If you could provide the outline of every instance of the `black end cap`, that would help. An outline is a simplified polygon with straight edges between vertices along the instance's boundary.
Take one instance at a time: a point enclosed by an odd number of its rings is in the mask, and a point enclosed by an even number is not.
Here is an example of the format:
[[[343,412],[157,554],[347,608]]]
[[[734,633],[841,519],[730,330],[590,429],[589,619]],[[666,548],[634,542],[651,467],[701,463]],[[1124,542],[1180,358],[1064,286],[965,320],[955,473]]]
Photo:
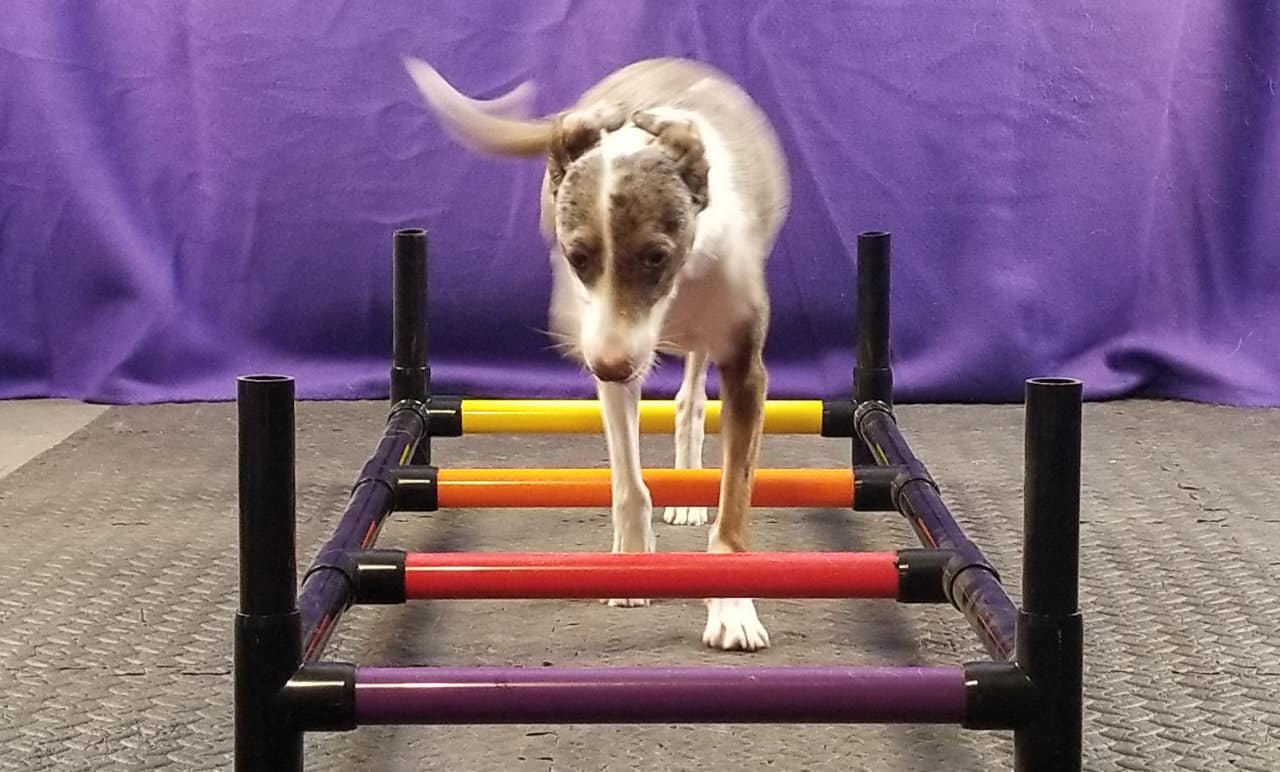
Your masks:
[[[425,410],[427,421],[427,434],[433,438],[442,437],[459,437],[463,436],[462,415],[462,400],[458,397],[432,397],[428,400]]]
[[[350,731],[357,727],[355,711],[356,665],[348,663],[326,662],[303,664],[281,690],[279,699],[292,727],[299,731]]]
[[[953,554],[950,550],[916,548],[900,550],[898,554],[899,585],[897,601],[901,603],[918,604],[943,604],[951,602],[946,591],[946,567]]]
[[[375,605],[392,605],[405,603],[405,570],[406,554],[404,550],[388,549],[373,549],[353,553],[351,559],[354,569],[353,603]]]
[[[853,468],[854,488],[853,510],[857,511],[892,512],[897,510],[894,494],[896,480],[902,472],[902,468],[896,466],[858,465]]]
[[[850,438],[856,436],[854,417],[855,406],[854,402],[843,400],[824,400],[822,404],[822,411],[820,436],[830,438]]]
[[[399,467],[390,471],[388,476],[392,494],[392,511],[403,512],[432,512],[438,510],[438,471],[436,467],[425,465]]]
[[[964,664],[966,699],[966,715],[962,726],[967,729],[986,730],[1003,730],[1016,729],[1034,720],[1038,711],[1038,693],[1032,682],[1016,664],[1005,662],[976,662]]]

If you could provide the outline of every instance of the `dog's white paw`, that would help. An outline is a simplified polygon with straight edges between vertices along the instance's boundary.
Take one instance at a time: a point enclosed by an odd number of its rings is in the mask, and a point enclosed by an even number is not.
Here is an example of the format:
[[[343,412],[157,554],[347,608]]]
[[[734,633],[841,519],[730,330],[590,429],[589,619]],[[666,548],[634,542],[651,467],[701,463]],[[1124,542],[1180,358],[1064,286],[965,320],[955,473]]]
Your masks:
[[[737,599],[711,599],[707,601],[708,613],[707,623],[703,635],[703,642],[708,646],[728,651],[755,651],[770,647],[769,635],[758,618],[752,599]]]
[[[638,507],[639,514],[629,519],[623,519],[622,522],[631,525],[630,530],[626,525],[616,530],[612,552],[616,554],[623,553],[654,553],[656,549],[656,536],[650,523],[651,507],[645,499]],[[648,606],[650,601],[646,599],[632,598],[603,600],[609,607],[630,608]],[[642,526],[631,533],[627,531],[634,529],[637,522]]]
[[[671,506],[665,508],[663,515],[664,522],[674,525],[683,525],[696,526],[706,524],[709,520],[707,507],[679,507]]]

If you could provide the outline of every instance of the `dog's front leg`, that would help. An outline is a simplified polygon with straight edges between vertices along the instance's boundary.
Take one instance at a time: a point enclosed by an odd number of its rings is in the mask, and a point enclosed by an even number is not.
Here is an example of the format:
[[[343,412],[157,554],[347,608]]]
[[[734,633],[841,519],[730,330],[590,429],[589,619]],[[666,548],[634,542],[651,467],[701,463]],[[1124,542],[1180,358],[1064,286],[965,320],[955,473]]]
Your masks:
[[[698,469],[702,467],[708,357],[705,352],[696,351],[686,354],[683,379],[675,398],[675,469]],[[663,516],[665,522],[678,525],[701,525],[707,522],[707,508],[703,506],[670,506],[665,509]]]
[[[733,361],[718,363],[723,404],[721,418],[722,476],[718,517],[710,532],[709,552],[747,552],[749,545],[749,520],[751,495],[761,439],[767,376],[759,346],[751,346]],[[758,617],[752,600],[747,598],[709,599],[707,624],[702,638],[706,645],[726,650],[755,651],[769,646],[768,634]]]
[[[642,479],[639,449],[639,416],[640,384],[638,380],[626,383],[597,381],[597,393],[601,403],[611,474],[613,537],[612,552],[617,553],[654,552],[656,544],[651,521],[652,507],[650,494]],[[607,603],[612,606],[644,606],[649,602],[645,599],[611,599]]]

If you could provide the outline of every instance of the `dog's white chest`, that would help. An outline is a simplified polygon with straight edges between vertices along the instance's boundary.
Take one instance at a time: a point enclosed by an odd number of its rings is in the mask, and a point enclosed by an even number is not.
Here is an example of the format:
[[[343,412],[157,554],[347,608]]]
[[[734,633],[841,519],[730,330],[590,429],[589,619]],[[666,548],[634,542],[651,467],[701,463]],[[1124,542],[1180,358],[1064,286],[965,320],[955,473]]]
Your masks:
[[[697,276],[684,278],[664,321],[662,339],[671,353],[683,353],[693,350],[705,351],[716,362],[731,354],[742,324],[751,318],[752,309],[746,297],[728,274],[724,262],[714,261]]]

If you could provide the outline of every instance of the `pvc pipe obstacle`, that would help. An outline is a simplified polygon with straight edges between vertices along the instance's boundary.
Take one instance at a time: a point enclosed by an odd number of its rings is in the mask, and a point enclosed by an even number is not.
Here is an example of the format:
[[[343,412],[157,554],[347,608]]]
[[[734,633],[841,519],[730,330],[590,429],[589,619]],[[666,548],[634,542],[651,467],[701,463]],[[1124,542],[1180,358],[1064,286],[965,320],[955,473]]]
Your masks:
[[[532,433],[600,433],[603,429],[600,404],[593,400],[461,400],[460,407],[463,434],[490,433],[509,434]],[[764,418],[765,432],[772,433],[817,434],[821,432],[823,403],[819,401],[775,401],[766,403]],[[669,434],[675,430],[675,401],[644,400],[638,410],[641,433]],[[718,433],[720,425],[721,403],[717,400],[707,400],[705,412],[705,431]]]
[[[404,591],[408,599],[485,599],[540,598],[585,599],[619,597],[672,598],[737,597],[774,598],[898,598],[900,570],[897,553],[750,553],[728,554],[694,553],[619,554],[598,553],[436,554],[408,553],[405,558]]]
[[[539,468],[515,469],[439,469],[428,466],[402,466],[392,472],[390,478],[394,496],[393,508],[399,511],[434,511],[438,509],[481,508],[609,507],[613,496],[609,469]],[[847,469],[758,469],[755,473],[751,499],[753,506],[850,508],[863,511],[892,511],[892,488],[902,469],[895,467],[866,467]],[[720,469],[646,469],[641,472],[655,506],[717,506],[720,494],[721,476]]]
[[[440,506],[446,508],[493,507],[607,507],[611,504],[611,477],[609,469],[515,469],[481,470],[441,469],[438,474]],[[764,507],[852,507],[855,497],[853,472],[848,469],[760,469],[756,471],[751,504]],[[653,505],[717,506],[722,478],[720,469],[648,469],[641,474],[649,489]]]
[[[662,723],[906,723],[959,724],[965,719],[967,694],[964,667],[874,667],[486,668],[357,668],[355,675],[354,716],[360,725],[465,723],[469,724]]]
[[[454,400],[431,397],[425,334],[426,232],[397,232],[391,411],[378,445],[361,471],[334,533],[317,554],[294,592],[293,382],[285,376],[240,378],[240,604],[235,623],[235,754],[237,770],[302,770],[302,734],[379,724],[536,723],[742,723],[948,723],[971,729],[1013,729],[1015,772],[1067,772],[1081,769],[1083,630],[1077,601],[1081,384],[1071,379],[1031,379],[1027,388],[1022,609],[1015,609],[995,569],[951,515],[925,465],[912,453],[893,416],[888,337],[888,234],[861,234],[858,243],[859,345],[852,400],[774,402],[771,429],[853,438],[853,467],[835,470],[759,470],[754,495],[757,505],[842,507],[901,512],[924,547],[890,553],[797,553],[613,555],[573,553],[436,555],[374,548],[382,523],[393,511],[465,506],[608,506],[609,477],[606,470],[452,470],[431,466],[431,438],[487,431],[595,431],[600,409],[592,403]],[[501,668],[383,668],[322,660],[325,647],[348,605],[473,598],[677,597],[691,595],[721,597],[876,597],[907,603],[951,603],[966,617],[991,659],[941,667]],[[647,470],[656,503],[715,504],[720,477],[717,470]],[[663,430],[670,416],[668,402],[644,407],[646,430]]]

